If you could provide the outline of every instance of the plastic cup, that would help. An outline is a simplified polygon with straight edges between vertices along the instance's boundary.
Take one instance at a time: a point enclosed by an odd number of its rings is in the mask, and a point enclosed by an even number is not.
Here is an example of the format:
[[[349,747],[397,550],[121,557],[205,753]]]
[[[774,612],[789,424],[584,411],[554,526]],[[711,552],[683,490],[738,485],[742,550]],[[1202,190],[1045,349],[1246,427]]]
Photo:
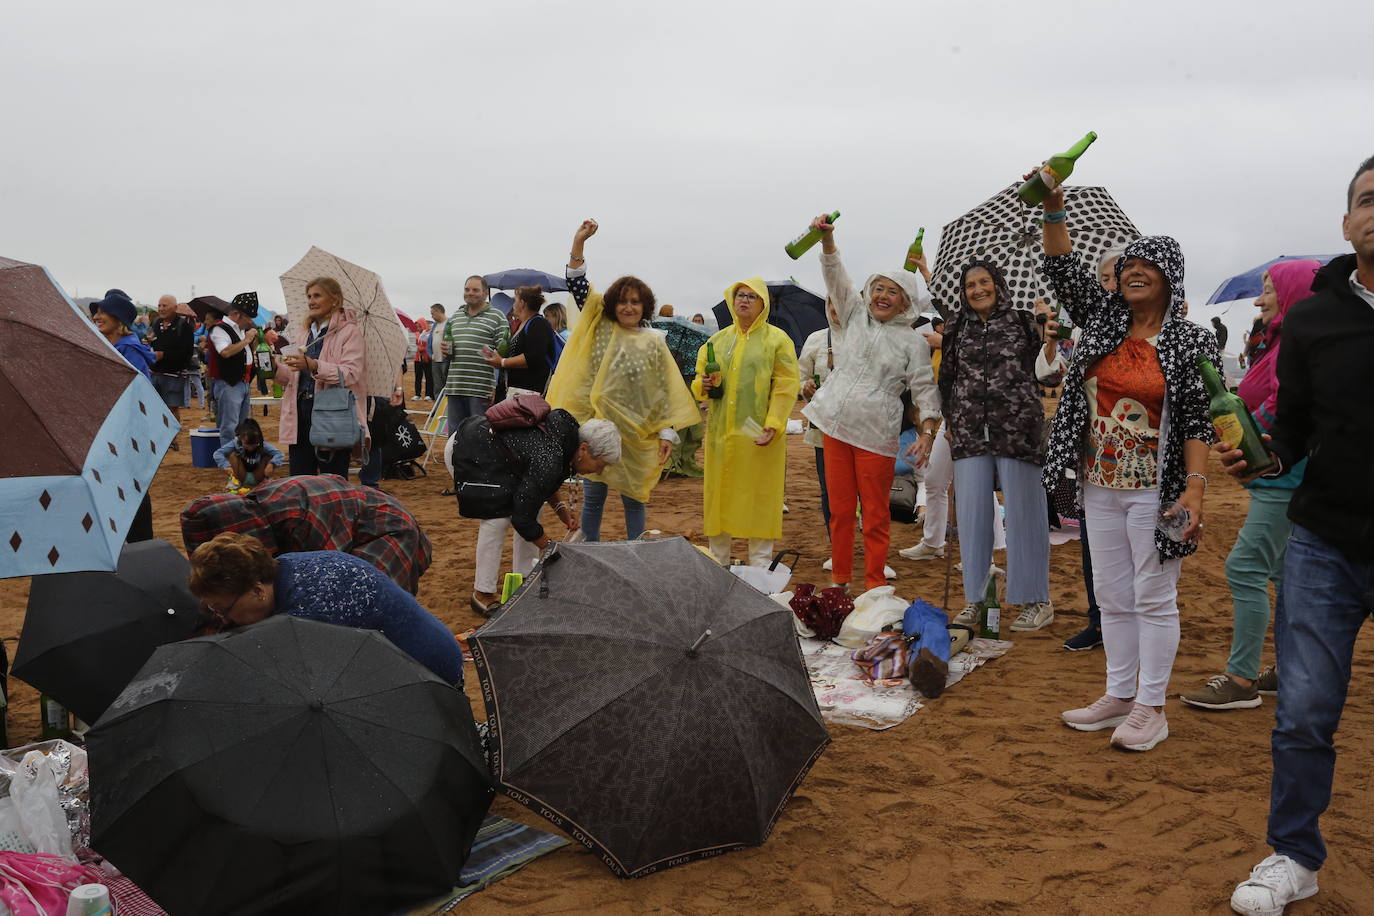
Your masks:
[[[755,420],[751,417],[747,417],[739,424],[739,433],[751,439],[756,439],[764,434],[764,428]]]
[[[281,350],[281,356],[296,356],[300,354],[301,348],[299,345],[289,344],[283,346]]]
[[[1190,523],[1190,513],[1181,503],[1175,502],[1167,509],[1161,511],[1157,523],[1157,529],[1172,541],[1181,542],[1185,540],[1183,533]]]
[[[112,916],[112,906],[108,887],[98,884],[85,884],[77,887],[71,891],[67,903],[66,916]]]

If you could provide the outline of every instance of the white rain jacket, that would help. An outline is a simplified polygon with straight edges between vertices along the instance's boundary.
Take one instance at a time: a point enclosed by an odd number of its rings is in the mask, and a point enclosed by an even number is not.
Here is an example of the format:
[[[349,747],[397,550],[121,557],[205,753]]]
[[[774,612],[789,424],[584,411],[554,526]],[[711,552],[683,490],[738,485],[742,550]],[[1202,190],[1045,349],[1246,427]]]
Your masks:
[[[909,389],[923,419],[940,417],[940,396],[932,375],[930,347],[922,334],[911,327],[911,322],[930,301],[913,273],[902,269],[871,274],[861,292],[854,287],[838,255],[821,253],[820,258],[829,299],[836,313],[831,318],[832,342],[835,353],[835,369],[802,412],[817,428],[833,438],[874,453],[896,458],[902,418],[901,392]],[[905,291],[911,304],[908,310],[885,323],[875,320],[868,311],[868,292],[879,276],[892,281]]]

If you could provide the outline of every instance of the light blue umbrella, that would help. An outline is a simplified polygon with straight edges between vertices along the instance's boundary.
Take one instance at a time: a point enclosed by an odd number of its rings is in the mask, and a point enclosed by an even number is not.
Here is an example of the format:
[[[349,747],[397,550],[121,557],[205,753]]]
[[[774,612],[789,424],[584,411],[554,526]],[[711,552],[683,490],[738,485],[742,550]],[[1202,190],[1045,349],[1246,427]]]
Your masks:
[[[1339,255],[1298,255],[1296,256],[1281,256],[1244,272],[1223,282],[1206,302],[1209,304],[1256,298],[1263,292],[1262,274],[1275,264],[1284,261],[1302,259],[1316,260],[1324,265]]]
[[[546,292],[568,291],[565,278],[557,276],[533,269],[517,268],[485,275],[483,279],[490,289],[512,290],[522,286],[538,286]]]
[[[0,450],[0,578],[117,568],[124,539],[178,425],[149,381],[119,355],[41,266],[0,258],[0,424],[7,446]],[[54,384],[54,373],[61,375],[60,387]]]

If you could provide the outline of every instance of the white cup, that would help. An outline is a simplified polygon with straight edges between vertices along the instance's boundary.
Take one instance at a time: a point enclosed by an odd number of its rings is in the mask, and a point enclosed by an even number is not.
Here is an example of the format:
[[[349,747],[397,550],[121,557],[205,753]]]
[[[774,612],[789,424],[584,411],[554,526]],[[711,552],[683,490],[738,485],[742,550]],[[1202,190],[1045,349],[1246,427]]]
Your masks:
[[[295,356],[300,354],[301,348],[299,345],[289,344],[283,346],[280,351],[282,356]]]
[[[112,916],[112,905],[108,888],[99,884],[84,884],[72,890],[67,903],[66,916]]]

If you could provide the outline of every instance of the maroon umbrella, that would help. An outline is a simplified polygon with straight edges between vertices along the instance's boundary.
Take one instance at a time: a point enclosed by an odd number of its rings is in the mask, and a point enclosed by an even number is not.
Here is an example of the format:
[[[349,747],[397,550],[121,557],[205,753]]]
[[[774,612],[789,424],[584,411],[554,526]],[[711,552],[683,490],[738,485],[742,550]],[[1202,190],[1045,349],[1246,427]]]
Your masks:
[[[98,332],[42,267],[0,257],[0,418],[7,447],[0,449],[0,578],[116,568],[125,534],[177,427],[155,390]]]

